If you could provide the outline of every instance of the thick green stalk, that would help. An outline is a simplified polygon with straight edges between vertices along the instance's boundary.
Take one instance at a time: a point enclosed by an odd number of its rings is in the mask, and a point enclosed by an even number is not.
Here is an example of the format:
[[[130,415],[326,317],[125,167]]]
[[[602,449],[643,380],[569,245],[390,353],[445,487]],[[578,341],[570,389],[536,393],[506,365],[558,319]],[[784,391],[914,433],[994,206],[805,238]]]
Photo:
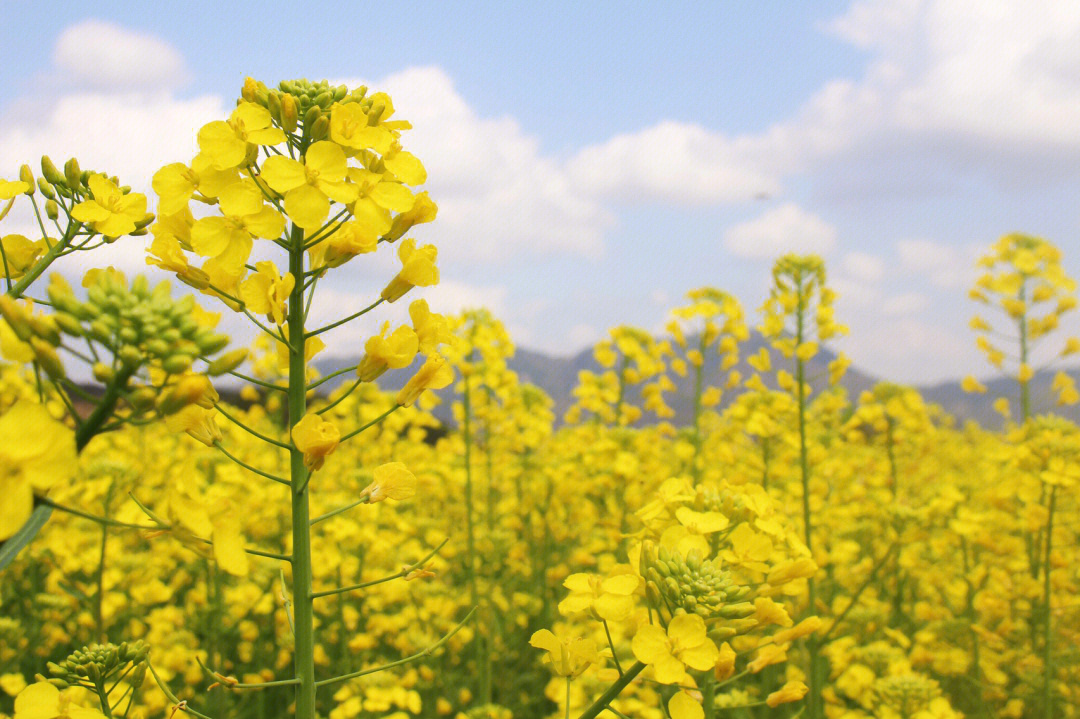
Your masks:
[[[1027,313],[1025,312],[1019,319],[1020,361],[1022,366],[1026,365],[1028,361],[1029,350]],[[1025,380],[1019,382],[1020,386],[1020,398],[1022,419],[1025,423],[1030,417],[1031,413],[1030,392],[1029,381]],[[1022,286],[1019,295],[1020,302],[1026,302],[1026,285]]]
[[[627,669],[625,673],[615,682],[591,705],[577,719],[593,719],[605,709],[610,702],[617,698],[624,688],[645,669],[646,665],[638,660]]]
[[[314,719],[316,715],[314,663],[314,641],[309,494],[310,490],[302,453],[293,446],[290,450],[290,464],[293,547],[292,551],[293,601],[295,633],[295,674],[297,681],[295,715],[298,719]],[[297,281],[289,297],[288,324],[290,349],[289,360],[288,418],[290,430],[304,416],[306,409],[306,364],[303,313],[304,300],[302,282]],[[296,278],[302,278],[304,267],[303,230],[293,225],[290,236],[289,271]]]
[[[1053,521],[1057,486],[1052,486],[1050,492],[1048,511],[1047,529],[1044,566],[1044,599],[1043,603],[1044,621],[1044,632],[1043,653],[1044,671],[1042,692],[1043,696],[1043,715],[1045,719],[1052,719],[1054,715],[1053,710],[1053,692],[1052,683],[1054,672],[1052,649],[1051,579],[1051,553]]]
[[[692,473],[693,483],[695,487],[700,483],[702,468],[702,459],[701,455],[702,445],[701,421],[704,362],[705,344],[705,335],[702,331],[699,347],[703,362],[695,367],[693,405],[693,432],[694,454]]]
[[[800,470],[803,492],[803,514],[806,546],[813,557],[811,507],[810,502],[810,476],[806,432],[806,419],[805,362],[796,356],[796,369]],[[819,656],[819,646],[814,636],[810,636],[807,641],[809,654],[809,719],[821,719],[821,678],[818,670]],[[796,318],[796,348],[803,343],[805,336],[805,314],[807,310],[803,284],[799,281],[797,289],[799,296]],[[808,589],[808,615],[814,614],[816,605],[815,583],[812,576],[807,579]]]

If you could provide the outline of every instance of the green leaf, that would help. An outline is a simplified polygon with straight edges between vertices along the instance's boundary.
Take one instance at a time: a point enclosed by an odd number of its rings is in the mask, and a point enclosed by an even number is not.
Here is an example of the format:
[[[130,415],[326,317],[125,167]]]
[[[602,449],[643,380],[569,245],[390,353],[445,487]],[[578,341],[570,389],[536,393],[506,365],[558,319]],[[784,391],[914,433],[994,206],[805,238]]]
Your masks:
[[[20,551],[36,537],[51,515],[53,510],[51,506],[42,504],[36,507],[28,521],[13,535],[0,545],[0,570],[4,569],[13,561]]]

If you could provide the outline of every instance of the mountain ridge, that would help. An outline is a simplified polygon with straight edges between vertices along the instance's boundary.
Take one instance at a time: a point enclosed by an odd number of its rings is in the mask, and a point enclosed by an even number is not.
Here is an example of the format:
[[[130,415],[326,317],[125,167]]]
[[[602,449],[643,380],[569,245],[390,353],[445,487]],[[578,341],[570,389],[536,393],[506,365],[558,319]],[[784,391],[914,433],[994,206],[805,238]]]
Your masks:
[[[507,359],[507,366],[517,374],[521,382],[537,385],[553,399],[558,424],[573,401],[572,393],[581,371],[603,372],[589,347],[567,357],[552,356],[540,351],[518,347],[513,357]],[[1018,391],[1015,380],[1003,376],[986,381],[987,393],[968,393],[962,390],[960,379],[924,384],[896,383],[916,389],[928,404],[937,405],[959,422],[973,421],[988,429],[1000,429],[1005,420],[992,406],[995,399],[1002,396],[1009,397],[1013,416],[1019,415]],[[1080,423],[1080,406],[1060,407],[1054,403],[1051,386],[1056,370],[1043,370],[1036,373],[1031,382],[1031,395],[1036,414],[1052,413]],[[664,396],[676,413],[671,422],[683,426],[689,422],[692,410],[692,377],[681,378],[670,373],[677,390]],[[852,364],[840,381],[852,402],[857,401],[860,394],[885,381]],[[809,382],[815,393],[827,386],[827,364],[836,358],[836,353],[823,346],[807,366]],[[740,363],[730,370],[739,370],[745,378],[752,372],[745,361],[768,342],[755,330],[746,341],[740,344]],[[377,383],[385,390],[396,392],[419,366],[420,358],[409,368],[385,374]],[[337,368],[358,364],[358,358],[332,357],[313,362],[324,376]],[[712,379],[712,384],[722,386],[728,371],[721,373],[714,356],[704,367],[705,376]],[[442,422],[450,422],[450,403],[446,402],[437,406],[434,413]],[[723,407],[738,395],[741,387],[724,391]],[[1062,370],[1080,383],[1080,367]],[[334,389],[349,378],[344,377],[327,382],[327,391]],[[644,421],[655,421],[655,417],[646,414]],[[632,393],[627,399],[633,402],[636,398]]]

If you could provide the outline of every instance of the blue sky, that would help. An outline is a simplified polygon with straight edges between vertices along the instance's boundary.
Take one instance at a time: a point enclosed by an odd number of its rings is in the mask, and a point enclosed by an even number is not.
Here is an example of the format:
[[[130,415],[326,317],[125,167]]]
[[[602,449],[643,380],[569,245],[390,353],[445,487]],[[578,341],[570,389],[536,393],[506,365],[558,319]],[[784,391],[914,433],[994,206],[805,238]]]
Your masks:
[[[838,344],[864,369],[885,378],[919,383],[988,372],[966,323],[976,308],[966,298],[976,257],[1004,232],[1042,234],[1064,249],[1067,272],[1080,277],[1080,7],[1068,1],[1030,6],[969,0],[896,0],[887,2],[749,3],[411,3],[399,8],[370,3],[277,4],[176,3],[164,9],[145,3],[18,5],[0,29],[6,60],[0,67],[0,175],[9,176],[44,152],[112,171],[136,187],[146,187],[155,166],[192,156],[196,128],[226,111],[246,74],[271,84],[297,76],[366,83],[392,93],[400,115],[416,125],[403,142],[424,160],[441,217],[417,236],[439,244],[444,285],[429,296],[446,311],[483,302],[502,317],[520,344],[566,355],[588,345],[615,323],[658,328],[686,290],[709,284],[737,293],[752,316],[766,295],[772,259],[787,250],[821,253],[841,298],[837,313],[853,332]],[[334,305],[364,302],[392,264],[381,261],[343,273],[325,292]],[[144,248],[134,241],[109,248],[108,262],[141,269]],[[349,352],[370,328],[360,327],[330,337],[334,351]]]

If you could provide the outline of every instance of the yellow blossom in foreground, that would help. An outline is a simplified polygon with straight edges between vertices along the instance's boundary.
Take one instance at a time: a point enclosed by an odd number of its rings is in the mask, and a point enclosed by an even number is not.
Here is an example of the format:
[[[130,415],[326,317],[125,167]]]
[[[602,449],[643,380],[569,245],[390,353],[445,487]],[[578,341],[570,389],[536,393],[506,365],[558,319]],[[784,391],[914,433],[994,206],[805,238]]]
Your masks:
[[[10,696],[17,696],[27,685],[25,679],[21,673],[7,673],[0,676],[0,689]]]
[[[303,162],[279,155],[268,158],[263,164],[261,178],[274,190],[284,195],[284,209],[296,225],[307,230],[314,230],[320,227],[329,213],[331,199],[340,203],[351,203],[357,199],[359,188],[346,182],[347,163],[344,151],[337,144],[327,141],[320,141],[311,145],[306,151]]]
[[[808,691],[807,685],[800,681],[789,681],[781,689],[768,695],[766,702],[769,707],[774,708],[781,704],[799,701],[805,696]]]
[[[16,697],[14,719],[104,719],[104,715],[99,710],[74,704],[67,696],[51,684],[44,682],[39,682],[27,687]]]
[[[672,719],[703,719],[705,715],[704,710],[699,702],[694,699],[685,691],[678,691],[670,700],[668,704],[668,709]]]
[[[437,284],[439,280],[439,271],[435,264],[437,253],[435,246],[428,244],[417,249],[415,239],[405,239],[399,249],[399,257],[402,264],[402,268],[392,281],[384,289],[380,295],[388,302],[394,302],[415,286],[431,286]]]
[[[255,263],[256,271],[239,284],[240,298],[251,311],[268,316],[278,326],[284,323],[286,311],[286,302],[295,285],[295,279],[291,273],[286,273],[283,278],[273,262],[264,261]]]
[[[30,189],[29,183],[21,181],[10,181],[0,178],[0,200],[9,200],[25,192]]]
[[[90,175],[87,183],[94,199],[79,202],[72,210],[72,217],[81,222],[89,224],[98,232],[107,237],[118,237],[134,231],[137,223],[146,217],[146,196],[139,193],[123,194],[115,183],[100,174]]]
[[[707,637],[704,620],[699,615],[678,615],[672,619],[666,632],[660,626],[648,625],[640,628],[632,640],[632,651],[638,660],[652,666],[656,680],[665,684],[682,683],[688,666],[702,671],[711,670],[719,656],[718,647]]]
[[[213,411],[205,409],[195,404],[190,404],[177,412],[165,417],[166,428],[174,432],[185,432],[194,439],[208,446],[212,446],[223,438],[220,429],[217,425]]]
[[[549,664],[554,672],[560,676],[569,677],[576,677],[586,670],[590,665],[599,663],[600,657],[592,640],[583,638],[564,639],[558,637],[548,629],[542,629],[535,632],[530,639],[530,645],[548,652],[544,661]]]
[[[76,449],[73,432],[69,428],[52,418],[44,406],[24,400],[12,406],[0,416],[0,497],[4,498],[4,508],[0,515],[0,540],[8,538],[23,526],[33,512],[33,494],[43,494],[55,485],[68,479],[77,471]]]
[[[34,242],[22,235],[12,234],[0,239],[0,244],[3,250],[3,265],[0,270],[11,279],[21,278],[29,268],[33,266],[37,259],[46,249],[42,241]]]
[[[397,394],[396,403],[403,406],[411,406],[426,389],[440,389],[450,384],[453,380],[454,375],[453,371],[444,358],[438,355],[433,355],[428,357],[425,363]]]
[[[361,497],[367,496],[370,504],[376,503],[386,499],[401,500],[410,498],[415,495],[417,482],[415,475],[401,462],[391,462],[378,467],[373,471],[374,480],[360,493]]]
[[[754,660],[747,665],[747,669],[752,673],[756,673],[768,666],[785,661],[787,657],[787,650],[790,646],[786,644],[770,644],[764,646],[759,649]]]
[[[558,608],[561,613],[568,616],[581,612],[589,611],[601,620],[622,621],[628,618],[634,608],[634,595],[640,583],[639,577],[635,574],[624,574],[608,577],[584,573],[576,573],[569,576],[564,582],[564,586],[571,590],[569,595],[559,603]]]
[[[201,152],[192,166],[199,172],[208,167],[219,170],[227,170],[241,165],[248,155],[249,144],[260,145],[275,145],[285,141],[285,136],[282,130],[271,126],[271,116],[268,110],[252,102],[240,102],[232,113],[228,121],[213,121],[202,127],[198,134],[198,141]]]
[[[378,335],[371,336],[365,344],[365,354],[357,369],[358,377],[363,381],[371,381],[379,377],[388,369],[398,369],[406,367],[412,363],[418,350],[419,341],[415,332],[408,326],[400,326],[388,335],[389,322],[386,322]]]
[[[334,451],[338,445],[340,438],[340,433],[336,426],[325,420],[318,414],[307,414],[292,428],[292,437],[297,449],[304,454],[304,464],[311,471],[316,471],[322,467],[326,457]]]

